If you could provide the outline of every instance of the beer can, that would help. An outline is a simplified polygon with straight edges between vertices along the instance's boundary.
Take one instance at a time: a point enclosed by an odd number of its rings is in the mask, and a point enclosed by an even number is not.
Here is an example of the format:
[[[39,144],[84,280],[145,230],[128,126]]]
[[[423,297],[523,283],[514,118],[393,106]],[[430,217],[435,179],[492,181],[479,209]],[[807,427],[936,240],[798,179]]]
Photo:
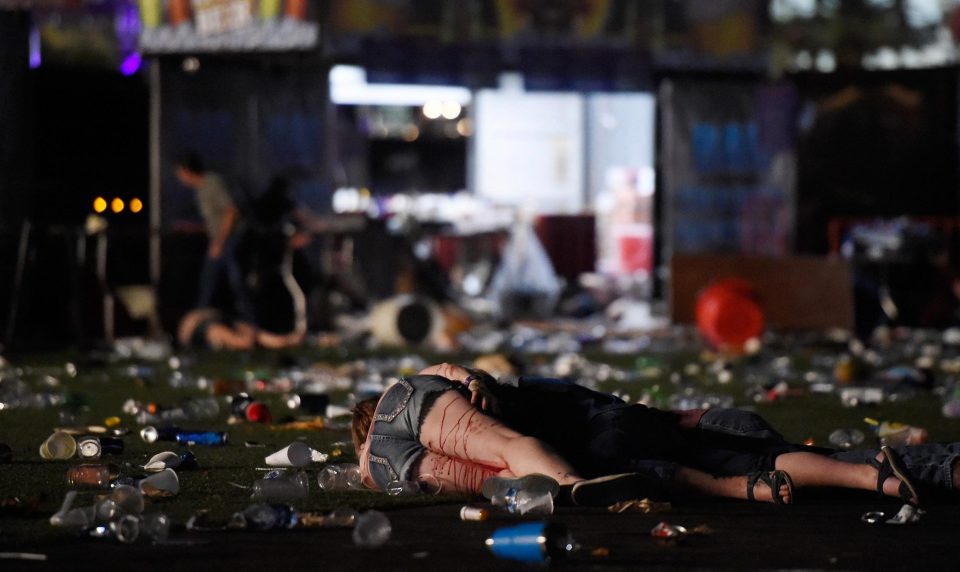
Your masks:
[[[497,529],[485,541],[486,546],[498,557],[527,563],[540,564],[547,564],[563,558],[573,550],[575,546],[565,525],[561,523],[539,521],[541,522],[529,522]]]

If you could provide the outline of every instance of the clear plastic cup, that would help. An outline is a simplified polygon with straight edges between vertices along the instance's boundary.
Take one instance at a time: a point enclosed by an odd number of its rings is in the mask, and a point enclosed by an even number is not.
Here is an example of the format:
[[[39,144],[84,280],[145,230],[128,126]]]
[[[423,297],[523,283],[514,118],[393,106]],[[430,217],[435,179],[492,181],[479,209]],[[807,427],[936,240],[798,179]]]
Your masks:
[[[355,544],[362,547],[374,547],[381,546],[389,540],[392,532],[392,527],[390,521],[383,513],[374,510],[370,510],[358,516],[353,530],[352,537]]]

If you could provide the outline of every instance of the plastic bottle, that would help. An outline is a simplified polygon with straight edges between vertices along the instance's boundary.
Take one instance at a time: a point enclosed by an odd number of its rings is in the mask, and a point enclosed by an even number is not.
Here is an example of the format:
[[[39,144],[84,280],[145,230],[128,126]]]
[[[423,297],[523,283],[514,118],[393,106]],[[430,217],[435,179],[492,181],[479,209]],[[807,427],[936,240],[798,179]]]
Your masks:
[[[322,415],[326,414],[330,400],[328,395],[322,394],[299,393],[287,396],[286,401],[287,407],[293,410],[298,410],[303,413],[318,415]]]
[[[327,492],[339,490],[362,489],[361,474],[359,465],[353,464],[332,464],[324,467],[317,476],[318,484],[322,490]]]
[[[326,514],[317,513],[313,512],[300,514],[302,526],[309,527],[353,527],[359,514],[356,510],[350,507],[339,507]]]
[[[272,471],[266,478],[255,480],[251,497],[254,501],[269,502],[279,502],[307,498],[309,491],[309,480],[305,472],[301,471],[293,474],[287,474],[276,471]]]
[[[369,510],[360,515],[357,519],[352,533],[352,537],[355,544],[362,547],[375,547],[381,545],[388,541],[392,532],[392,527],[388,518],[381,512],[374,510]]]
[[[864,421],[874,427],[874,429],[880,441],[881,445],[886,445],[894,447],[904,445],[914,445],[926,443],[928,438],[928,433],[926,429],[909,425],[904,423],[885,421],[881,422],[875,419],[865,417]]]
[[[211,396],[209,397],[200,397],[191,399],[183,403],[183,408],[192,419],[204,419],[216,417],[220,411],[220,407],[217,398]]]
[[[109,488],[111,481],[119,477],[119,470],[116,466],[109,464],[83,464],[67,470],[67,481],[69,485],[76,486],[102,488]]]
[[[86,459],[94,459],[106,454],[119,454],[123,452],[124,448],[124,444],[122,439],[110,437],[101,437],[87,436],[77,440],[77,450],[80,457]]]
[[[179,427],[174,426],[158,427],[148,425],[141,429],[140,434],[144,442],[151,443],[158,441],[177,441],[177,435],[180,431]]]

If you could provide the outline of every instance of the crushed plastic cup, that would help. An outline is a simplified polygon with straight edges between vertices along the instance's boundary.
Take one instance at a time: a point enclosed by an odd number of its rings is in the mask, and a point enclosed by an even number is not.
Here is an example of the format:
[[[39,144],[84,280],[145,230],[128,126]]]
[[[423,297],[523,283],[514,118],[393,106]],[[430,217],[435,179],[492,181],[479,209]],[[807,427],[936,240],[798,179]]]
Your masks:
[[[301,441],[296,441],[282,449],[273,453],[265,458],[266,464],[271,466],[292,467],[302,467],[310,463],[313,457],[313,449],[308,445]]]
[[[661,521],[652,529],[650,534],[655,538],[662,539],[677,539],[686,535],[688,531],[685,527],[671,524],[665,521]]]
[[[356,520],[352,534],[353,541],[358,546],[370,548],[381,546],[389,540],[392,532],[392,527],[390,522],[386,515],[381,512],[374,510],[368,510],[359,516]]]
[[[830,444],[840,449],[849,450],[862,444],[865,437],[863,432],[854,428],[840,428],[835,430],[829,435],[828,440]]]
[[[911,504],[905,503],[896,514],[888,518],[886,513],[882,511],[872,511],[864,513],[861,517],[861,521],[870,524],[889,524],[898,525],[915,523],[919,521],[921,517],[926,512]]]
[[[307,498],[309,491],[309,480],[306,474],[302,471],[292,474],[281,474],[268,478],[259,479],[254,482],[251,496],[252,500],[260,502],[284,502],[292,500]]]
[[[840,392],[840,396],[841,402],[844,407],[856,407],[862,405],[881,404],[885,398],[885,393],[882,388],[870,387],[845,387]]]
[[[911,504],[905,503],[895,515],[885,521],[885,524],[897,524],[895,525],[910,524],[919,522],[920,517],[926,512]]]
[[[72,458],[77,453],[77,443],[75,438],[68,433],[61,431],[57,431],[48,437],[41,445],[39,451],[40,456],[46,460],[64,460]]]
[[[552,515],[554,508],[553,497],[549,492],[535,491],[521,489],[519,490],[511,489],[505,496],[504,505],[511,514],[538,516]]]

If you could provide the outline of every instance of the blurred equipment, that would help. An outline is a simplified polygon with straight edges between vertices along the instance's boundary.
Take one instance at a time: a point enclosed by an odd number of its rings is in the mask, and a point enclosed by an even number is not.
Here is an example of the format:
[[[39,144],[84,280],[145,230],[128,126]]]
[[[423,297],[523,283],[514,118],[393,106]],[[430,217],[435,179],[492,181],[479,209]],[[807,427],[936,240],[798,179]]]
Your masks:
[[[795,330],[814,331],[832,328],[853,330],[853,299],[850,285],[852,280],[849,267],[845,261],[821,257],[784,257],[676,254],[671,260],[670,285],[671,318],[674,323],[691,324],[696,322],[696,302],[699,292],[717,278],[725,276],[737,276],[749,282],[762,300],[766,327],[775,330]]]
[[[500,317],[504,319],[515,319],[525,317],[545,318],[550,316],[562,289],[562,285],[546,252],[529,223],[520,223],[514,230],[510,239],[504,250],[500,264],[496,271],[488,290],[488,298],[500,304]]]
[[[427,299],[410,295],[399,295],[381,302],[374,306],[370,313],[370,331],[373,338],[379,345],[396,346],[418,345],[433,342],[441,336],[444,329],[444,318],[437,303]]]

